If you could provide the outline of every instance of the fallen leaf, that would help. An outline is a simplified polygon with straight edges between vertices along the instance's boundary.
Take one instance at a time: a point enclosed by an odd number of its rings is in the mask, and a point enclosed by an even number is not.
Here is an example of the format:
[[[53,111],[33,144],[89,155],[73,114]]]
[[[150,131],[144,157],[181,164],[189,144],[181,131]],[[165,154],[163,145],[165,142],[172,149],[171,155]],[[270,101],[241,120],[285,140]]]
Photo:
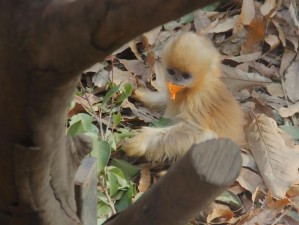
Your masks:
[[[231,91],[236,92],[234,91],[239,91],[247,87],[255,85],[264,86],[268,85],[269,84],[273,82],[268,78],[263,77],[261,76],[257,73],[248,73],[241,70],[223,65],[222,64],[222,69],[223,73],[221,78],[223,82],[227,84]]]
[[[299,78],[298,74],[299,68],[299,58],[298,56],[295,62],[294,60],[286,71],[285,76],[286,80],[285,81],[285,86],[286,92],[289,98],[292,102],[295,102],[299,100]]]
[[[290,106],[286,108],[287,107],[283,107],[279,109],[279,113],[282,117],[286,118],[287,117],[293,116],[294,114],[299,112],[299,102],[295,103],[294,105],[290,105]]]
[[[286,40],[284,32],[279,23],[279,22],[274,19],[272,21],[278,32],[280,41],[281,41],[283,46],[285,47],[286,45]]]
[[[101,70],[92,76],[92,80],[93,84],[97,87],[102,91],[106,89],[108,83],[110,82],[109,73],[107,70],[103,69]]]
[[[136,87],[136,81],[132,74],[128,71],[123,71],[117,68],[118,67],[113,67],[111,71],[110,72],[110,80],[114,82],[116,85],[120,84],[131,83],[133,87]]]
[[[260,41],[264,40],[265,32],[265,26],[263,17],[259,16],[258,16],[254,18],[250,24],[248,29],[248,33],[246,41],[243,44],[241,50],[241,54],[247,54],[261,51]]]
[[[207,218],[207,222],[210,223],[214,220],[216,220],[222,223],[228,222],[232,217],[233,219],[233,212],[231,210],[227,210],[218,208],[212,210],[212,213],[209,214]]]
[[[239,63],[246,62],[248,62],[256,60],[261,56],[261,52],[254,52],[256,53],[245,54],[237,56],[232,56],[234,57],[228,56],[224,56],[223,59],[227,60],[231,60]]]
[[[244,0],[242,4],[242,8],[241,12],[240,17],[241,22],[245,25],[249,25],[254,17],[255,17],[255,8],[253,0]]]
[[[271,96],[267,94],[254,91],[252,93],[252,97],[257,99],[262,105],[264,105],[266,104],[270,106],[274,109],[278,110],[282,107],[286,106],[287,104],[285,100],[281,98],[275,96]]]
[[[268,188],[268,189],[272,191],[274,196],[279,197],[284,197],[286,192],[290,187],[292,183],[296,178],[299,165],[299,156],[296,152],[289,149],[286,145],[283,139],[279,133],[279,129],[275,121],[263,114],[257,114],[255,118],[247,125],[246,130],[246,138],[250,147],[250,149],[256,162],[260,172]]]
[[[242,166],[245,167],[252,169],[250,170],[258,171],[258,169],[253,157],[251,154],[249,154],[242,152],[241,156],[242,158]]]
[[[245,168],[241,168],[240,174],[238,178],[236,179],[243,188],[244,188],[252,193],[256,190],[257,187],[263,187],[264,185],[264,183],[261,177],[256,173],[250,170]]]
[[[97,63],[95,64],[83,72],[84,73],[92,72],[95,73],[99,72],[99,71],[104,69],[105,67],[106,66],[101,63]]]
[[[249,63],[249,65],[252,69],[253,68],[263,76],[271,78],[275,78],[276,79],[280,78],[280,75],[278,70],[275,66],[270,64],[269,67],[265,65],[262,63],[255,61],[253,61]]]
[[[233,29],[239,18],[239,15],[236,15],[232,18],[228,18],[226,19],[222,22],[216,23],[218,24],[214,27],[207,30],[205,30],[202,32],[209,33],[219,33],[228,31]]]
[[[264,16],[268,15],[271,11],[272,10],[276,7],[276,0],[265,0],[264,4],[260,7],[260,10],[263,16]]]
[[[270,46],[270,50],[268,51],[271,51],[278,47],[278,46],[280,43],[280,42],[279,38],[275,35],[267,35],[264,40],[265,40],[266,43]]]
[[[141,169],[140,174],[140,178],[139,182],[138,187],[139,192],[144,192],[150,187],[151,181],[151,175],[149,167],[144,167],[146,168]]]
[[[298,29],[299,27],[299,23],[298,14],[298,10],[296,4],[296,2],[291,1],[290,8],[289,6],[289,11],[294,22],[297,27]]]
[[[201,33],[202,31],[203,30],[211,24],[211,20],[207,17],[206,13],[205,13],[201,10],[196,10],[198,11],[194,12],[194,17],[195,15],[194,21],[194,25],[196,32]]]
[[[282,86],[280,83],[273,83],[266,86],[266,87],[268,91],[272,96],[283,97],[284,97],[284,94]]]
[[[294,51],[287,49],[286,48],[282,57],[280,69],[279,71],[282,76],[285,71],[289,66],[296,56],[297,55]]]
[[[147,39],[147,43],[150,45],[154,45],[154,43],[155,43],[159,33],[160,33],[160,32],[162,28],[162,26],[159,26],[145,33],[143,33],[143,36]]]
[[[131,50],[134,54],[138,60],[142,60],[142,58],[140,54],[137,49],[136,41],[134,40],[133,40],[129,42],[129,45]]]
[[[143,77],[146,77],[147,71],[146,66],[145,68],[144,61],[142,60],[131,60],[119,59],[120,62],[124,65],[127,70],[135,75]]]

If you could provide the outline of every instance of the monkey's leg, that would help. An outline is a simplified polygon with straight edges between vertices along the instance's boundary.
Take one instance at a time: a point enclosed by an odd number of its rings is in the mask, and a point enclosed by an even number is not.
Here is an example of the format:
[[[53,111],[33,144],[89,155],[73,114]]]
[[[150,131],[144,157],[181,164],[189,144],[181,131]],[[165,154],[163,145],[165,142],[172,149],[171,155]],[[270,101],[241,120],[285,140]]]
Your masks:
[[[144,155],[148,160],[153,161],[162,161],[166,159],[174,159],[181,156],[188,151],[193,144],[202,142],[210,139],[217,138],[217,134],[210,130],[206,130],[194,124],[182,121],[174,125],[162,128],[143,127],[140,133],[127,141],[122,145],[123,149],[128,155],[133,156],[140,156]]]

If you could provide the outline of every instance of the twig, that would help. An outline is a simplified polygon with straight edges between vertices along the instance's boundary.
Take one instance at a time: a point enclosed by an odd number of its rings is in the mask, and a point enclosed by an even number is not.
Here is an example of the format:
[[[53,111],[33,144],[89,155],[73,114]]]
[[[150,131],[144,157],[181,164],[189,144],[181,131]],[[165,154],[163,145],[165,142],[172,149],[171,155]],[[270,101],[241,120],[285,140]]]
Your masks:
[[[102,120],[101,115],[102,114],[100,109],[99,116],[99,118],[96,114],[92,106],[86,93],[86,91],[81,82],[80,80],[80,86],[84,91],[84,97],[86,101],[87,101],[90,108],[92,112],[92,113],[96,120],[100,128],[100,131],[101,139],[104,140],[104,135],[103,128],[101,120]]]

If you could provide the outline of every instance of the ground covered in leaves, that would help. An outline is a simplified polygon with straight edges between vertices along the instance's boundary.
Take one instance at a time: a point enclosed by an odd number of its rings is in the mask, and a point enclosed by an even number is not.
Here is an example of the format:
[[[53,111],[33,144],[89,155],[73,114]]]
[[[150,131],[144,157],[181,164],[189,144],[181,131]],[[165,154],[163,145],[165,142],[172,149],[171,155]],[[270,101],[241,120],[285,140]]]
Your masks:
[[[245,131],[247,143],[242,146],[243,167],[237,181],[204,212],[203,212],[189,224],[299,224],[298,208],[299,204],[299,130],[298,123],[299,101],[299,60],[298,49],[299,37],[298,0],[267,0],[263,1],[245,0],[236,0],[209,6],[163,25],[136,38],[109,56],[105,61],[95,65],[84,73],[74,100],[70,108],[68,135],[73,136],[83,132],[93,138],[93,147],[92,155],[98,158],[99,177],[98,208],[98,224],[102,224],[108,217],[126,208],[148,189],[170,165],[154,165],[142,159],[127,158],[121,150],[121,141],[132,136],[140,126],[164,126],[168,122],[158,113],[153,113],[134,99],[134,89],[141,86],[159,91],[160,50],[169,38],[185,31],[193,31],[201,35],[209,36],[222,55],[222,78],[241,105],[246,115]]]

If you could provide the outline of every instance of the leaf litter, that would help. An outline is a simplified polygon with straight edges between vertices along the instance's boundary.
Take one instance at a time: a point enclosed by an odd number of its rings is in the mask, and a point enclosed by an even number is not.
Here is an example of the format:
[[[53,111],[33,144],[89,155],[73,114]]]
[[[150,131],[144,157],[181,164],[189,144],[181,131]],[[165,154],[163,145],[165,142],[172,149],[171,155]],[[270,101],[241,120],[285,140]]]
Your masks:
[[[75,100],[74,114],[88,111],[90,106],[95,111],[101,113],[101,119],[109,121],[109,110],[102,105],[103,97],[107,92],[110,81],[120,85],[131,83],[133,90],[138,87],[148,88],[153,91],[159,91],[162,80],[159,74],[159,61],[161,49],[170,37],[178,35],[182,31],[192,30],[211,39],[222,54],[222,79],[232,92],[243,108],[246,116],[246,123],[245,130],[247,143],[243,146],[242,153],[243,163],[240,175],[235,183],[229,189],[235,194],[229,194],[219,202],[205,211],[203,218],[196,218],[191,224],[200,224],[204,223],[216,224],[299,224],[298,208],[299,204],[299,128],[298,124],[299,102],[299,58],[298,54],[299,36],[298,1],[292,0],[267,0],[263,1],[247,0],[235,0],[221,3],[199,10],[147,32],[131,41],[115,52],[102,63],[97,64],[85,72],[82,81],[84,87],[91,94],[87,99],[81,94]],[[135,100],[134,95],[122,102],[120,108],[121,117],[118,121],[124,132],[143,126],[160,117],[160,113],[154,113],[147,109],[139,102]],[[140,193],[146,191],[169,166],[169,162],[164,165],[153,165],[141,159],[130,161],[133,165],[142,165],[138,179],[134,181]],[[122,153],[114,152],[112,156],[119,160],[128,160]],[[236,198],[241,203],[240,208],[236,210]],[[107,130],[115,129],[109,126]]]

